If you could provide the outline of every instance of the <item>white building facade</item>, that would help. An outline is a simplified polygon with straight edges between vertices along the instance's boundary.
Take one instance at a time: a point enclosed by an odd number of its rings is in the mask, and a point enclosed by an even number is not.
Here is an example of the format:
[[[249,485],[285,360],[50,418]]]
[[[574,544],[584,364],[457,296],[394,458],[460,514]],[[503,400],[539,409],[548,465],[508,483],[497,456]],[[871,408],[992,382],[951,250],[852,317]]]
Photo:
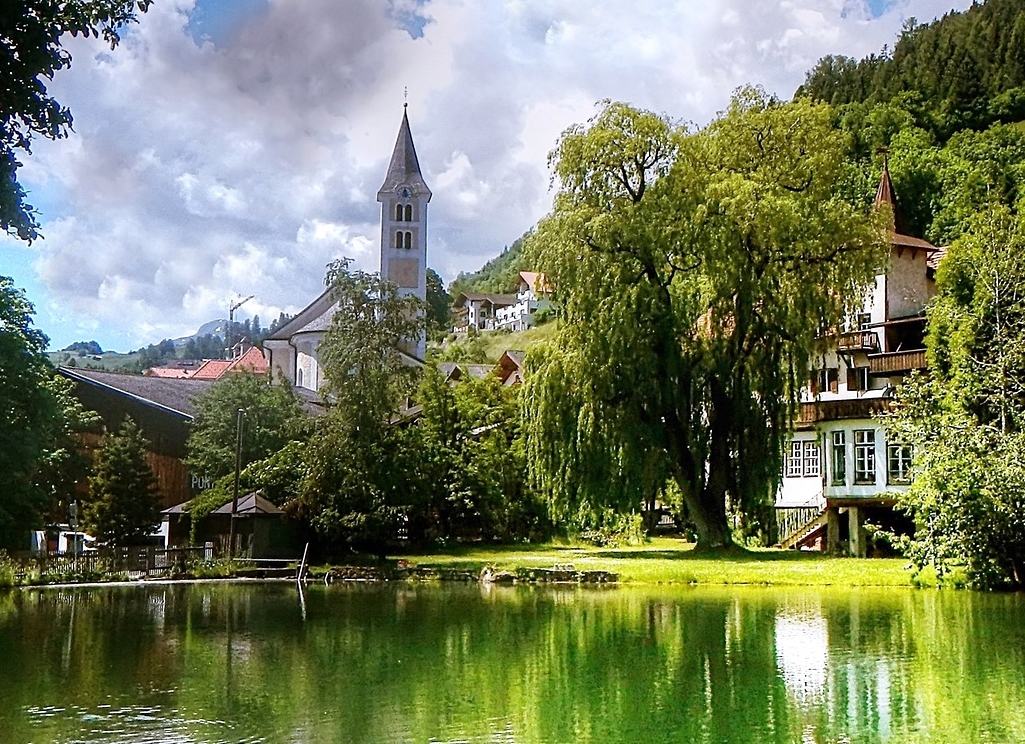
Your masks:
[[[910,448],[890,439],[878,415],[886,411],[897,385],[911,371],[925,368],[925,308],[935,293],[933,271],[937,248],[927,242],[898,232],[896,220],[890,236],[890,253],[886,270],[877,275],[860,311],[842,332],[826,340],[825,350],[813,360],[793,434],[785,449],[781,485],[776,498],[777,514],[782,545],[823,548],[836,553],[846,547],[852,554],[865,555],[864,519],[868,512],[891,510],[896,494],[908,488],[911,462]],[[892,185],[885,167],[875,201],[888,204],[896,212]]]

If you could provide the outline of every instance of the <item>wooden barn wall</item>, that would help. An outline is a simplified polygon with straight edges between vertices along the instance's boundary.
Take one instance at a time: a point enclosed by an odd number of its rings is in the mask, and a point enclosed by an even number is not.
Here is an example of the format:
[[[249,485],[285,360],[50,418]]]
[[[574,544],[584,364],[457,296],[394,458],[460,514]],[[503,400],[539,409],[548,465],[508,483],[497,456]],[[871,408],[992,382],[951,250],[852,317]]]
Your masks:
[[[146,460],[156,479],[159,497],[160,508],[164,509],[183,502],[191,498],[190,477],[185,463],[181,459],[146,450]],[[83,452],[92,462],[96,451],[101,445],[101,437],[98,433],[87,432],[79,435],[79,441]],[[88,493],[88,483],[79,483],[79,490],[83,497]]]
[[[75,394],[85,407],[98,413],[107,429],[114,431],[120,427],[127,415],[134,420],[150,443],[152,451],[162,455],[183,459],[187,453],[186,445],[190,424],[187,419],[160,408],[148,405],[140,400],[76,380]]]

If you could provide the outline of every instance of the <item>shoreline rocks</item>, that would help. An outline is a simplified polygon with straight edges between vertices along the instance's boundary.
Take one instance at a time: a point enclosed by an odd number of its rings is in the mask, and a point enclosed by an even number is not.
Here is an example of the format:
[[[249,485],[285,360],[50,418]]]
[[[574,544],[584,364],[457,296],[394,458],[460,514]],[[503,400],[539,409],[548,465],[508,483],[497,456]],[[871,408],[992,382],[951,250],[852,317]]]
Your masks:
[[[565,584],[606,585],[618,583],[618,575],[612,572],[595,570],[579,571],[570,565],[557,565],[551,568],[519,568],[514,571],[498,570],[491,566],[486,566],[478,573],[468,569],[450,568],[434,568],[404,565],[394,567],[360,566],[345,566],[333,567],[324,574],[322,579],[326,584],[339,583],[403,581],[453,581],[494,585],[531,584]]]

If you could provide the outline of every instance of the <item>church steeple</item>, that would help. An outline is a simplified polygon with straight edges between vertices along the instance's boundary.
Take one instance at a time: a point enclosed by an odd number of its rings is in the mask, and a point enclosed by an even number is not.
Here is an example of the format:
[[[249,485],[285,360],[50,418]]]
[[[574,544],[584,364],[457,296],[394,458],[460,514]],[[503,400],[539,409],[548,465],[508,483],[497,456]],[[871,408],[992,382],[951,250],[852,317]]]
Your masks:
[[[433,196],[422,176],[411,133],[405,106],[395,145],[384,182],[376,197],[382,206],[380,275],[397,286],[401,294],[414,296],[426,301],[427,236],[427,206]],[[404,350],[421,360],[425,354],[425,337],[404,343]]]
[[[394,193],[401,185],[410,188],[410,195],[423,196],[429,201],[432,195],[422,176],[409,125],[406,106],[404,107],[403,116],[387,173],[384,181],[378,193],[378,201],[382,201],[390,193]]]

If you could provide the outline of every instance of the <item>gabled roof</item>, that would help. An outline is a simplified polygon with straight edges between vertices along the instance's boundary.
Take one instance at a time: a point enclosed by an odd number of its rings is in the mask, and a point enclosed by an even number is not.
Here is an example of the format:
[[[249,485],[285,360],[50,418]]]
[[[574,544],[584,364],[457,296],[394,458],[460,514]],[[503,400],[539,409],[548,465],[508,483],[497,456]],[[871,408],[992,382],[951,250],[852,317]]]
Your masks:
[[[288,341],[295,333],[327,330],[330,325],[331,320],[337,308],[337,303],[333,298],[332,288],[329,287],[305,308],[289,321],[280,327],[265,340],[274,341]]]
[[[188,369],[174,366],[154,367],[145,370],[143,375],[151,377],[179,379],[186,378],[212,380],[218,380],[226,373],[244,371],[259,375],[267,373],[267,364],[262,352],[256,347],[250,347],[245,353],[233,360],[204,360],[198,363],[199,366]]]
[[[228,371],[232,364],[231,360],[207,360],[204,364],[191,375],[191,379],[204,380],[215,380],[219,379]]]
[[[285,514],[282,510],[264,497],[259,490],[239,497],[236,514],[240,516],[269,515],[278,515]],[[161,511],[162,514],[173,515],[187,513],[187,506],[192,502],[190,500],[175,505]],[[225,514],[230,515],[232,511],[232,501],[230,500],[210,513],[217,514]]]
[[[519,274],[520,278],[525,282],[535,294],[546,294],[551,293],[552,289],[544,273],[538,272],[521,271]]]
[[[519,350],[506,350],[499,360],[497,372],[504,385],[512,385],[520,383],[523,379],[525,351]]]
[[[518,300],[517,296],[512,294],[484,293],[464,293],[459,294],[454,301],[455,306],[463,305],[467,302],[487,302],[496,306],[510,306],[516,304]]]
[[[422,176],[409,125],[407,114],[404,107],[402,120],[389,166],[385,179],[378,193],[377,200],[381,201],[388,195],[393,194],[399,186],[404,185],[409,186],[415,196],[426,195],[428,202],[432,195]]]
[[[253,346],[240,356],[232,361],[228,371],[232,372],[245,371],[258,375],[266,373],[268,366],[265,358],[261,350],[257,347]]]
[[[153,367],[144,371],[143,375],[151,377],[181,379],[191,377],[193,370],[174,367]]]
[[[185,379],[173,379],[135,375],[127,375],[74,368],[60,367],[59,371],[62,375],[79,383],[116,392],[139,401],[146,405],[167,411],[180,418],[190,420],[195,416],[194,398],[207,390],[213,383],[209,380]]]
[[[496,371],[495,366],[490,364],[464,363],[462,362],[440,362],[437,366],[442,375],[444,376],[447,382],[457,382],[465,377],[470,377],[480,379],[485,378]]]
[[[258,515],[279,515],[285,512],[265,498],[260,492],[256,491],[239,498],[236,514],[249,516]],[[232,514],[232,502],[229,501],[213,511],[214,514]]]

